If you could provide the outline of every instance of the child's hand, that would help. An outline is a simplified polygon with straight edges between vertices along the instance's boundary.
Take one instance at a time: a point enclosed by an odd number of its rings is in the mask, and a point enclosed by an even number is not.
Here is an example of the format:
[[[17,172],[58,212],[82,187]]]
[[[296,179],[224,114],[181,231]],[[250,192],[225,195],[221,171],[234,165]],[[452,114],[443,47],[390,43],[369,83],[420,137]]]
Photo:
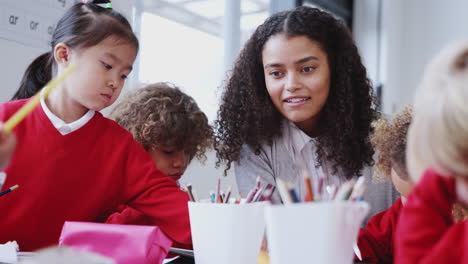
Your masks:
[[[456,178],[456,188],[457,198],[460,202],[466,206],[468,206],[468,180],[467,178],[463,178],[460,177]]]
[[[0,122],[0,170],[2,170],[7,166],[10,159],[12,155],[16,145],[16,138],[13,133],[6,134],[3,130],[3,124],[4,123]]]

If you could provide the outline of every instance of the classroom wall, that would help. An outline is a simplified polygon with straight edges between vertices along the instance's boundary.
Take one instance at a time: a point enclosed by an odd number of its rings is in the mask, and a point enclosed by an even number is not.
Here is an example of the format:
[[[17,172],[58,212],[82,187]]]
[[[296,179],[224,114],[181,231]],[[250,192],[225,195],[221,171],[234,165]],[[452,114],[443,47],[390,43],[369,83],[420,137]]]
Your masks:
[[[466,27],[468,20],[466,13],[468,9],[468,1],[462,0],[441,1],[437,0],[360,0],[355,2],[355,19],[353,28],[357,43],[371,76],[375,78],[376,63],[380,63],[380,77],[384,84],[383,103],[383,110],[387,113],[391,113],[400,109],[404,105],[412,102],[415,89],[420,79],[425,66],[434,55],[450,42],[468,39],[468,33]],[[381,44],[379,48],[375,46],[376,36],[380,33],[376,27],[378,1],[381,1],[382,7]],[[376,61],[377,48],[381,49],[380,62]]]

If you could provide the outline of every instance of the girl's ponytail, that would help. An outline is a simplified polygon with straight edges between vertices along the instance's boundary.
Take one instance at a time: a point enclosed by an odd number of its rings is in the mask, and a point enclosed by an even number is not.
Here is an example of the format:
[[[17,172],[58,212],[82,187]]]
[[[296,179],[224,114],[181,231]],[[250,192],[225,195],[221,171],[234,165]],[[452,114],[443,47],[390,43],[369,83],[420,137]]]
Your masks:
[[[50,81],[52,77],[53,65],[53,60],[51,52],[46,52],[38,57],[29,65],[24,74],[21,81],[19,88],[14,95],[11,100],[17,100],[29,98],[33,96],[44,86]]]

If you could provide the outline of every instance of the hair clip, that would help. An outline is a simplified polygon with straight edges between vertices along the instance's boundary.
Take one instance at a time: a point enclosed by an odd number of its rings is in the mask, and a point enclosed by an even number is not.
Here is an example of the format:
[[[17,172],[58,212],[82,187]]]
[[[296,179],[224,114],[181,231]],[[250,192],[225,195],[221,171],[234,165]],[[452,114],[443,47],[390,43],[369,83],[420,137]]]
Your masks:
[[[103,8],[110,9],[112,9],[112,4],[111,2],[105,3],[93,3],[89,0],[82,0],[82,3],[87,4],[93,4]]]
[[[106,3],[96,4],[94,4],[103,8],[110,9],[112,9],[112,3],[108,2],[110,3]]]

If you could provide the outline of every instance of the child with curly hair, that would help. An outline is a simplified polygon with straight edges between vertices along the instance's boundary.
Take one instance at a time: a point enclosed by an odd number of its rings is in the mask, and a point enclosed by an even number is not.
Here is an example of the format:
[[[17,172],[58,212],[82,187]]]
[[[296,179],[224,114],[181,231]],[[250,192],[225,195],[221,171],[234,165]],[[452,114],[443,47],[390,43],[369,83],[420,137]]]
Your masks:
[[[368,222],[365,228],[361,229],[358,238],[358,246],[361,252],[362,262],[367,263],[393,263],[393,242],[394,232],[397,224],[400,211],[405,202],[407,196],[411,190],[413,185],[408,176],[406,165],[406,144],[407,132],[412,120],[412,106],[407,106],[391,120],[383,117],[373,123],[374,132],[371,136],[371,142],[378,153],[374,175],[374,179],[390,179],[401,196],[390,208],[372,217]]]
[[[191,160],[195,157],[201,161],[206,161],[205,152],[212,146],[213,136],[213,128],[209,125],[207,117],[200,109],[193,98],[184,93],[177,87],[168,83],[154,83],[129,93],[124,98],[112,111],[110,117],[131,133],[136,141],[150,154],[158,169],[175,181],[180,180]],[[112,214],[106,222],[117,224],[149,224],[147,217],[134,209],[121,205],[120,212]]]
[[[468,206],[468,61],[468,41],[461,44],[447,48],[432,61],[426,69],[419,87],[415,94],[414,117],[408,132],[408,141],[407,158],[409,177],[416,183],[405,204],[401,211],[399,221],[395,235],[395,263],[456,263],[468,263],[468,223],[467,219],[455,222],[452,214],[453,206],[457,202],[464,206]]]
[[[367,73],[349,30],[342,21],[319,9],[307,7],[298,7],[291,10],[274,14],[258,27],[245,45],[238,58],[223,93],[216,123],[215,147],[218,159],[217,166],[225,161],[228,170],[235,164],[235,174],[240,192],[245,195],[255,184],[258,175],[263,183],[276,185],[276,180],[280,179],[291,184],[302,198],[305,193],[305,186],[301,171],[306,168],[315,184],[322,178],[325,185],[339,185],[346,180],[361,175],[371,178],[374,151],[369,139],[371,124],[378,116],[373,104],[373,90],[367,77]],[[385,210],[394,202],[398,195],[390,183],[371,184],[364,195],[364,200],[371,202],[372,214]],[[273,202],[281,202],[279,195],[275,192]]]

